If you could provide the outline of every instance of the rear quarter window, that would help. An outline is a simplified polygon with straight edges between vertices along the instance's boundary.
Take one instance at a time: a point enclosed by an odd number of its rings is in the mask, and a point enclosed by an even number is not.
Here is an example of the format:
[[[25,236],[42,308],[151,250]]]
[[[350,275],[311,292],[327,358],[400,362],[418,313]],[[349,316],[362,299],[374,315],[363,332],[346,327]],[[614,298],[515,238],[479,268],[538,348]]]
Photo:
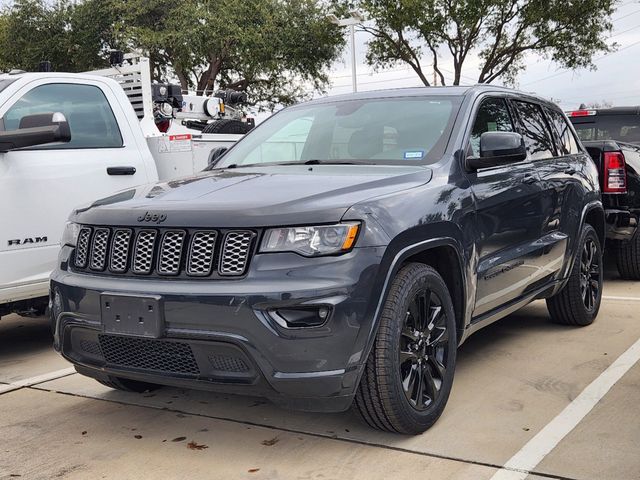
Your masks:
[[[580,152],[577,142],[566,118],[561,112],[548,108],[545,109],[550,122],[551,126],[558,140],[559,155],[566,155],[575,154]]]

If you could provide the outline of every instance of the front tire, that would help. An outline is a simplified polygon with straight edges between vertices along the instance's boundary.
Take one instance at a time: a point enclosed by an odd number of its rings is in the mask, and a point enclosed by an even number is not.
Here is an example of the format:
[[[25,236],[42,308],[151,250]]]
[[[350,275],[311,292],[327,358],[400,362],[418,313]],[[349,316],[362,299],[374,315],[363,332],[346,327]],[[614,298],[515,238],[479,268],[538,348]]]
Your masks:
[[[582,230],[576,255],[574,259],[568,282],[557,294],[547,300],[547,307],[552,318],[556,323],[575,326],[588,326],[595,320],[601,304],[603,277],[603,258],[601,244],[595,229],[587,223]]]
[[[627,242],[619,242],[615,248],[616,262],[618,271],[622,278],[626,280],[640,280],[640,232],[636,232],[633,238]]]
[[[442,278],[433,268],[423,264],[411,263],[401,269],[394,279],[382,312],[378,331],[373,348],[367,360],[354,402],[354,408],[369,425],[377,429],[407,434],[420,434],[432,426],[442,414],[448,399],[453,382],[457,348],[455,315],[450,295]]]

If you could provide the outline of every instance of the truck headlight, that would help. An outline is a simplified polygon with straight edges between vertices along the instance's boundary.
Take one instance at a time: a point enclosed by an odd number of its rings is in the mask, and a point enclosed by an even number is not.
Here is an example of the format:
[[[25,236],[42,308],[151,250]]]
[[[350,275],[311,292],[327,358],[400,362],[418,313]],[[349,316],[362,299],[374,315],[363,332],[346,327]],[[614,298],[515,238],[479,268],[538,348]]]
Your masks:
[[[61,246],[69,245],[70,246],[75,247],[77,243],[77,239],[82,225],[72,222],[67,222],[60,242]]]
[[[353,247],[360,227],[360,223],[351,222],[332,225],[276,228],[267,230],[262,242],[260,251],[264,253],[277,252],[294,252],[306,256],[316,256],[340,253],[348,251]]]

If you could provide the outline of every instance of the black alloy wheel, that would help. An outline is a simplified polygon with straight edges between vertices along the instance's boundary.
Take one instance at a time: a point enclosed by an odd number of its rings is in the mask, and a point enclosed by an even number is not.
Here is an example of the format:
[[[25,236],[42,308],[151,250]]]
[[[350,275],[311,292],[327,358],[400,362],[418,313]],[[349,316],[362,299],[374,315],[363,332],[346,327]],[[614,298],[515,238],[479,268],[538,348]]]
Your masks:
[[[585,308],[589,311],[593,311],[598,301],[601,285],[601,269],[600,265],[601,261],[599,254],[599,248],[593,239],[589,238],[584,244],[581,255],[580,272],[580,286],[581,294]]]
[[[435,402],[440,394],[445,378],[447,367],[447,354],[449,335],[441,301],[433,291],[426,289],[416,293],[408,308],[401,334],[399,357],[400,373],[404,392],[407,399],[416,410],[423,411]]]
[[[450,292],[440,274],[433,267],[419,263],[409,263],[400,269],[393,280],[385,300],[379,322],[377,334],[363,371],[354,402],[354,409],[370,426],[385,431],[409,434],[420,434],[432,426],[444,411],[453,383],[457,349],[456,319]]]
[[[581,232],[571,270],[568,279],[562,289],[553,296],[547,299],[547,307],[552,318],[555,322],[567,325],[580,326],[590,325],[595,319],[599,311],[602,297],[602,287],[604,278],[603,269],[603,257],[600,239],[592,225],[585,224]]]

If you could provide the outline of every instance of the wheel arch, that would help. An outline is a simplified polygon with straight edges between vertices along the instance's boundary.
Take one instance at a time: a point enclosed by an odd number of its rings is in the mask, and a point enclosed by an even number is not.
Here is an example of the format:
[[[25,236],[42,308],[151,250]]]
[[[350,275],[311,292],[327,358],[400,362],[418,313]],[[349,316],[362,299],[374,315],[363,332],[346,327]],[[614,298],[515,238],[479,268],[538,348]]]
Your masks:
[[[385,251],[375,288],[372,289],[372,307],[369,314],[373,320],[370,329],[367,333],[366,346],[360,359],[366,360],[375,339],[379,323],[379,319],[393,279],[399,270],[408,263],[415,262],[427,264],[434,268],[443,278],[450,292],[454,306],[459,344],[462,339],[467,320],[468,300],[468,288],[465,257],[461,233],[457,226],[439,224],[423,225],[418,232],[406,232],[393,239]],[[428,229],[432,236],[425,235]]]
[[[606,234],[606,227],[605,212],[601,202],[596,201],[587,205],[583,214],[580,231],[582,231],[582,227],[586,224],[591,225],[596,231],[602,248],[604,251]]]

